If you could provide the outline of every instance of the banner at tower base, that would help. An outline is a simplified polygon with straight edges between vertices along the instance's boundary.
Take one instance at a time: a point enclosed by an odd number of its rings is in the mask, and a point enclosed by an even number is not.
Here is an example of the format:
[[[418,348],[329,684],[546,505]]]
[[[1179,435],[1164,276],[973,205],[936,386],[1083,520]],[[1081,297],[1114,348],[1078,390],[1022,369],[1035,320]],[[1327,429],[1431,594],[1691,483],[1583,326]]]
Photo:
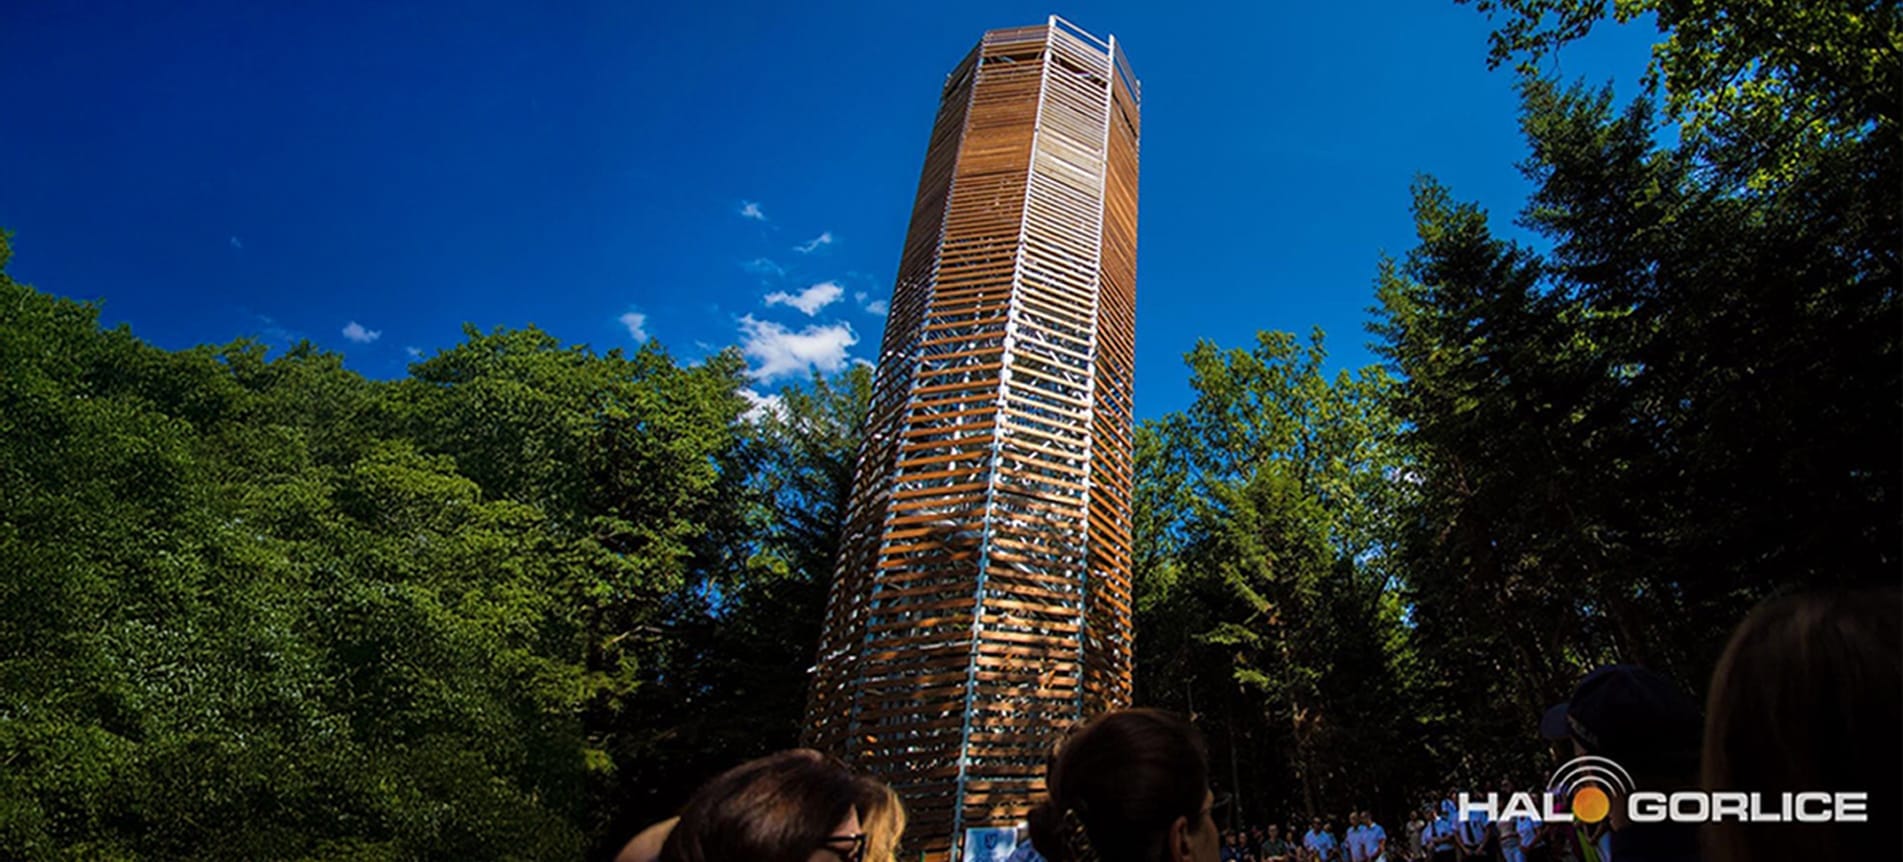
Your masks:
[[[965,831],[962,862],[1006,862],[1016,848],[1017,840],[1017,830],[1012,828],[970,828]]]

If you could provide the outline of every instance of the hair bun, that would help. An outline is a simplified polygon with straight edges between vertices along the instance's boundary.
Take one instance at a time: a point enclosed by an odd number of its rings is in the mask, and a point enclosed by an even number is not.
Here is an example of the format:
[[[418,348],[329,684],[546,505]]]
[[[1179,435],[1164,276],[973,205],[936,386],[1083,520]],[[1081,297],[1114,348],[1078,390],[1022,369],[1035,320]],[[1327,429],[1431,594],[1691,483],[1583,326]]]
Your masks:
[[[1065,841],[1072,857],[1077,862],[1100,862],[1098,855],[1091,842],[1087,827],[1075,808],[1067,808],[1063,814],[1065,830]]]

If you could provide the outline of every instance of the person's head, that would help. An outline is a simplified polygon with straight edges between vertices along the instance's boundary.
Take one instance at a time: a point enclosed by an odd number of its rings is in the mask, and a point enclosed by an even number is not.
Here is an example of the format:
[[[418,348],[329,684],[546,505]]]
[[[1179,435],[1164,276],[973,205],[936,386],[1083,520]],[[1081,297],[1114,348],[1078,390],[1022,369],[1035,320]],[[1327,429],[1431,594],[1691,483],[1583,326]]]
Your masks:
[[[1786,792],[1868,791],[1868,823],[1743,824],[1729,821],[1706,827],[1707,858],[1725,862],[1802,858],[1881,858],[1891,852],[1900,827],[1897,764],[1903,760],[1898,731],[1903,721],[1903,591],[1887,588],[1804,593],[1764,603],[1738,627],[1714,670],[1709,689],[1703,751],[1704,790],[1756,792],[1773,801]]]
[[[862,852],[864,839],[856,807],[863,787],[843,765],[814,751],[801,749],[782,752],[741,764],[709,781],[690,798],[660,851],[659,862],[849,862]]]
[[[896,792],[883,782],[863,775],[859,780],[859,797],[855,806],[860,813],[861,829],[867,836],[865,858],[866,862],[893,862],[906,825],[906,812]]]
[[[1086,846],[1103,862],[1212,862],[1219,856],[1219,830],[1213,818],[1206,751],[1199,733],[1181,717],[1153,709],[1130,709],[1105,713],[1080,726],[1063,743],[1047,775],[1047,796],[1028,816],[1035,850],[1051,862],[1080,862]]]
[[[1280,827],[1277,825],[1272,823],[1266,827],[1268,839],[1274,839],[1280,836]]]
[[[1597,668],[1582,679],[1568,702],[1549,708],[1540,722],[1541,734],[1550,739],[1570,739],[1576,755],[1604,757],[1613,760],[1631,777],[1635,790],[1669,793],[1690,788],[1696,781],[1702,723],[1697,703],[1664,676],[1638,665],[1616,665]],[[1616,789],[1610,789],[1614,798],[1609,823],[1614,830],[1625,827],[1624,806]]]
[[[1318,817],[1311,817],[1309,825],[1310,831],[1318,832],[1322,830],[1323,826],[1322,820]]]

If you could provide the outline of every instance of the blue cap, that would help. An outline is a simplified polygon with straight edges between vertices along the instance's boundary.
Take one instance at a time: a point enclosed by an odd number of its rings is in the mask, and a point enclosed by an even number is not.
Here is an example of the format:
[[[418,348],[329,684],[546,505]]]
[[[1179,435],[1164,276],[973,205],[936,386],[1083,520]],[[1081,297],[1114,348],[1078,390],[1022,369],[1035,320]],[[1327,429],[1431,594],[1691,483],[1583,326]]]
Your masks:
[[[1590,754],[1608,757],[1635,771],[1682,768],[1688,758],[1695,760],[1702,735],[1702,716],[1696,703],[1664,676],[1638,665],[1613,665],[1597,668],[1580,681],[1569,701],[1549,708],[1542,717],[1539,730],[1547,739],[1575,739]]]

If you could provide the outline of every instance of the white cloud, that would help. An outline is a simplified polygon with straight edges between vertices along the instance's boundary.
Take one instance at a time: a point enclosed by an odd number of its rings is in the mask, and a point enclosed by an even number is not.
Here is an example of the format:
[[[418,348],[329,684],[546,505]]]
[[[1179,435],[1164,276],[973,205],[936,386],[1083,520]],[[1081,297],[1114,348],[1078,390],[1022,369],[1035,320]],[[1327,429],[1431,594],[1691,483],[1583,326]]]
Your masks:
[[[823,246],[829,245],[834,242],[834,238],[830,231],[823,231],[820,235],[809,241],[794,247],[799,253],[809,254]]]
[[[353,342],[365,344],[371,343],[379,339],[383,333],[379,330],[369,330],[352,320],[343,328],[342,333],[345,338]]]
[[[766,296],[764,301],[768,305],[786,305],[796,308],[809,316],[815,315],[824,308],[840,299],[844,292],[838,284],[829,281],[815,284],[797,294],[792,294],[782,291],[777,291]]]
[[[404,348],[408,356],[413,360],[421,360],[423,357],[423,350],[413,346],[409,346]]]
[[[741,207],[738,212],[742,216],[748,219],[760,221],[766,221],[767,219],[759,203],[752,201],[743,201]]]
[[[885,300],[868,301],[871,294],[865,291],[854,291],[853,296],[854,301],[863,307],[866,312],[876,315],[883,316],[887,314],[889,309],[889,302]]]
[[[639,342],[645,342],[649,336],[645,329],[647,316],[642,313],[631,311],[620,315],[617,319],[627,330],[630,337]]]
[[[242,250],[244,246],[240,238],[234,235],[228,237],[228,242],[232,248]]]
[[[773,260],[763,257],[742,263],[741,268],[755,275],[781,277],[785,275],[785,270]]]
[[[750,374],[755,380],[768,381],[783,377],[804,375],[813,370],[829,373],[837,371],[848,362],[847,349],[859,341],[849,324],[811,325],[795,332],[775,322],[758,320],[749,315],[740,319],[743,354],[756,363]]]
[[[750,409],[741,417],[745,420],[756,423],[764,419],[768,413],[783,415],[784,405],[782,396],[775,394],[768,394],[764,395],[752,389],[739,389],[739,394],[751,404]]]

